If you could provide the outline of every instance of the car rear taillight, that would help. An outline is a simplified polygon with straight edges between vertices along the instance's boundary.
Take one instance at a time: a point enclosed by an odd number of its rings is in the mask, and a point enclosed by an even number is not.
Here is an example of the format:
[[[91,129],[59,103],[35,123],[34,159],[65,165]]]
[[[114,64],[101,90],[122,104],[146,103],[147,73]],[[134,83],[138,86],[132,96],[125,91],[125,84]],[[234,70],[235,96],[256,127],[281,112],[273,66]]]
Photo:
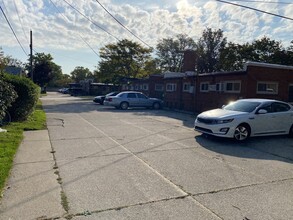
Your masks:
[[[111,102],[112,100],[112,98],[108,98],[108,101]]]

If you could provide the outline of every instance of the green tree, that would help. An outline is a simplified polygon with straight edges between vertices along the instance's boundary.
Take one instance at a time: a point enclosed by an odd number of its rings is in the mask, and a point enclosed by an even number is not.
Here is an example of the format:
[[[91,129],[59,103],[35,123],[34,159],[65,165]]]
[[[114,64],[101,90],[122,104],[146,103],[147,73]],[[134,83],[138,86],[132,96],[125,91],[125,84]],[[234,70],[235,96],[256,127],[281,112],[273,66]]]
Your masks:
[[[148,67],[149,63],[152,59],[151,55],[152,49],[142,47],[140,44],[125,39],[120,41],[116,44],[109,44],[104,47],[100,49],[100,54],[101,60],[99,63],[98,68],[95,72],[95,76],[98,77],[98,82],[105,82],[118,83],[121,78],[125,77],[129,78],[133,78],[144,77],[152,73]]]
[[[182,67],[184,55],[184,50],[189,49],[194,49],[196,44],[195,44],[194,40],[186,35],[180,34],[178,35],[177,35],[175,39],[169,38],[165,38],[159,41],[156,47],[158,52],[157,53],[158,58],[159,62],[159,65],[162,71],[167,71],[180,72]]]
[[[263,62],[276,64],[287,65],[293,65],[292,52],[292,45],[286,49],[282,44],[282,42],[273,40],[265,36],[259,40],[255,40],[251,45],[251,46],[253,50],[253,57],[250,58],[251,61]]]
[[[244,59],[248,54],[251,54],[251,48],[244,44],[244,45],[237,44],[230,42],[229,42],[225,48],[221,50],[219,62],[221,67],[221,70],[226,71],[231,71],[242,70],[245,62],[248,60]]]
[[[57,81],[52,82],[55,84],[52,86],[57,87],[68,87],[69,82],[70,83],[73,83],[74,81],[71,77],[70,75],[66,74],[62,74],[61,78],[56,80]]]
[[[8,66],[12,66],[19,67],[23,68],[24,66],[22,62],[20,60],[13,58],[10,56],[5,55],[1,47],[0,48],[0,73],[3,73],[6,67]]]
[[[62,75],[62,71],[61,67],[54,63],[53,60],[52,56],[49,54],[40,53],[36,53],[33,57],[33,81],[40,86],[43,87],[48,84],[51,80],[58,78]],[[27,64],[25,69],[29,70],[29,64]],[[31,77],[30,74],[29,77]]]
[[[82,80],[93,78],[93,75],[91,71],[87,68],[81,67],[83,66],[77,66],[79,67],[75,67],[75,69],[69,74],[71,74],[71,78],[76,82],[78,83],[79,82]]]
[[[222,51],[227,43],[227,41],[223,34],[223,31],[220,29],[214,31],[210,28],[205,29],[203,32],[202,36],[199,40],[196,45],[196,50],[198,59],[197,60],[197,65],[196,70],[197,68],[198,73],[211,72],[213,72],[221,70],[220,56]]]
[[[226,47],[221,51],[220,62],[222,70],[228,71],[239,70],[243,69],[244,64],[248,61],[269,63],[285,65],[293,65],[293,41],[287,49],[283,47],[282,43],[278,41],[272,40],[267,37],[263,37],[262,39],[256,40],[251,43],[240,44],[228,43]]]

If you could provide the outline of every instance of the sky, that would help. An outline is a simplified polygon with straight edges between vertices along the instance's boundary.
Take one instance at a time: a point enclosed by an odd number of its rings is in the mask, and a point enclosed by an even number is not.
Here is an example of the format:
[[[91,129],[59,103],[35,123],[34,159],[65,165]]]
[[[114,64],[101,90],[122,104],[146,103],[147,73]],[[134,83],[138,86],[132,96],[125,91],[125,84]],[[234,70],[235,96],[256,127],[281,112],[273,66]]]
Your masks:
[[[0,10],[0,46],[5,54],[24,62],[28,61],[30,29],[32,30],[33,40],[33,53],[40,53],[51,54],[55,63],[61,67],[64,74],[69,74],[78,66],[88,68],[92,71],[96,69],[100,60],[99,55],[99,49],[110,43],[116,43],[120,40],[127,39],[139,43],[145,47],[156,47],[159,41],[165,38],[175,38],[179,34],[185,34],[196,41],[201,37],[203,31],[208,28],[215,30],[221,29],[228,41],[235,43],[241,43],[251,42],[266,36],[274,40],[281,41],[286,48],[293,39],[293,0],[268,0],[226,1],[291,18],[286,19],[266,14],[245,8],[213,0],[146,0],[142,1],[134,0],[0,0],[0,5],[6,16],[16,36],[15,37],[2,12]],[[113,19],[114,16],[123,26]]]

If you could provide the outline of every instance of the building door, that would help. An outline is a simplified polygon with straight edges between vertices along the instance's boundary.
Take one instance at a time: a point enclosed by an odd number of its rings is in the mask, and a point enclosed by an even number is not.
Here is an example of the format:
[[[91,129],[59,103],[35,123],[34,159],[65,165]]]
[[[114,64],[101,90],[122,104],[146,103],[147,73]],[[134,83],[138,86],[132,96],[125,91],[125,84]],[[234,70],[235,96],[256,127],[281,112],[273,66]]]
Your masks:
[[[288,99],[288,102],[293,102],[293,85],[290,85],[289,88],[289,92],[288,97],[289,95]]]

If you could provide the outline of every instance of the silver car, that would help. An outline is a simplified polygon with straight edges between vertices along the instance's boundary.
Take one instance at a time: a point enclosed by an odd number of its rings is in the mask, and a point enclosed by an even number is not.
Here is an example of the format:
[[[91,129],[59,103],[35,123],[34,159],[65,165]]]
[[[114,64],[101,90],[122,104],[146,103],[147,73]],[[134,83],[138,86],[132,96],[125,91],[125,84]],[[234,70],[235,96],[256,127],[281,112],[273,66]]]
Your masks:
[[[142,93],[141,92],[131,91],[127,91],[119,93],[115,96],[110,96],[106,97],[104,101],[104,105],[109,106],[113,106],[118,109],[122,109],[125,110],[129,108],[127,107],[144,107],[156,109],[160,109],[163,105],[163,101],[159,99],[155,98],[150,98]]]
[[[202,133],[203,133],[215,136],[233,138],[240,141],[244,141],[251,136],[259,136],[274,135],[289,134],[292,138],[293,134],[293,106],[287,103],[275,100],[265,99],[243,99],[229,104],[221,109],[216,109],[207,111],[200,114],[197,117],[194,124],[194,129]]]

